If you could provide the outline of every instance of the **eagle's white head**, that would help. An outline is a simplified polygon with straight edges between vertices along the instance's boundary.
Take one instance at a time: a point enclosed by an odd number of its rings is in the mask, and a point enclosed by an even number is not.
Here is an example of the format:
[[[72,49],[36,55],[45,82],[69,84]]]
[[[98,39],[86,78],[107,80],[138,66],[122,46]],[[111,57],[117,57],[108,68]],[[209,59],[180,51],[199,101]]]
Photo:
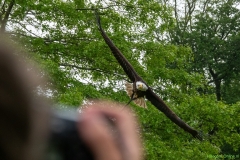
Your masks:
[[[136,89],[142,91],[146,91],[148,88],[143,82],[139,81],[137,81],[136,84]]]

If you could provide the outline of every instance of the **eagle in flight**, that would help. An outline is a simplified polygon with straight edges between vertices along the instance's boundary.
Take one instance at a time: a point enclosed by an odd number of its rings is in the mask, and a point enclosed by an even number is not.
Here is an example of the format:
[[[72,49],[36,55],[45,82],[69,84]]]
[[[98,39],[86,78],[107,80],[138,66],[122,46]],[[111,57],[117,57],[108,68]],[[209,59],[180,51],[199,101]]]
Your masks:
[[[194,137],[200,139],[198,140],[202,140],[202,136],[199,132],[192,128],[176,115],[164,102],[161,98],[156,95],[153,91],[147,84],[137,73],[129,62],[124,56],[119,49],[118,49],[107,35],[101,26],[100,17],[97,11],[95,11],[98,28],[107,45],[108,45],[113,54],[129,78],[132,82],[132,84],[130,83],[126,83],[126,88],[127,92],[130,97],[130,102],[129,100],[128,105],[132,100],[137,104],[145,108],[146,106],[145,97],[159,110],[165,114],[169,119],[181,128],[192,135]]]

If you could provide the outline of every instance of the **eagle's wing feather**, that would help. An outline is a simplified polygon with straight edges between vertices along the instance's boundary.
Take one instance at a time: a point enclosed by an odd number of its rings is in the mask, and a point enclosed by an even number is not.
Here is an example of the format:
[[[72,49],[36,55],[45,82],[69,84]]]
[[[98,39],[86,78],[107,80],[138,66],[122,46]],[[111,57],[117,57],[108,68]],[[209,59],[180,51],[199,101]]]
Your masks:
[[[135,82],[137,80],[141,80],[141,79],[136,72],[132,66],[128,61],[123,55],[120,51],[114,44],[102,28],[100,20],[100,16],[98,15],[97,11],[95,12],[96,16],[97,23],[100,33],[101,31],[101,34],[107,44],[111,50],[113,54],[128,76],[132,82]]]
[[[202,138],[198,131],[197,131],[192,128],[176,115],[163,101],[160,97],[159,97],[149,88],[146,92],[146,97],[156,108],[162,112],[173,122],[181,128],[185,130],[187,132],[191,134],[192,134],[192,136],[201,140]]]

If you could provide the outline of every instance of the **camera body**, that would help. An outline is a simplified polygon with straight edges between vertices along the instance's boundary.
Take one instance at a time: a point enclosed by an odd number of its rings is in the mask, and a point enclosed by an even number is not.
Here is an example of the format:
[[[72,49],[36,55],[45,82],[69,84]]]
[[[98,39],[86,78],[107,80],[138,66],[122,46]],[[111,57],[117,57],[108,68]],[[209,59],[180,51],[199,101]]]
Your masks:
[[[50,134],[49,143],[47,151],[47,160],[93,160],[94,158],[89,149],[81,139],[77,129],[77,121],[79,117],[79,113],[75,110],[54,110],[51,117],[50,124]]]

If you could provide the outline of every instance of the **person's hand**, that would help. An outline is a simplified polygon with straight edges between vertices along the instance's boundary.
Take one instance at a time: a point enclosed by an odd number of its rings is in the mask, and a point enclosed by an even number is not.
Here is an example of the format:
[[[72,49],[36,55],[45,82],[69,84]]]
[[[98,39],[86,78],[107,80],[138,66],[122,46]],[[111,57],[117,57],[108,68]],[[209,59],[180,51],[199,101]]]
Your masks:
[[[100,160],[138,160],[142,159],[142,147],[140,139],[136,120],[133,116],[133,114],[129,109],[125,108],[123,110],[123,106],[119,104],[107,102],[97,102],[92,105],[87,107],[83,112],[80,117],[78,128],[81,137],[89,147],[92,152],[93,152],[95,159]],[[107,117],[112,119],[110,124]]]

